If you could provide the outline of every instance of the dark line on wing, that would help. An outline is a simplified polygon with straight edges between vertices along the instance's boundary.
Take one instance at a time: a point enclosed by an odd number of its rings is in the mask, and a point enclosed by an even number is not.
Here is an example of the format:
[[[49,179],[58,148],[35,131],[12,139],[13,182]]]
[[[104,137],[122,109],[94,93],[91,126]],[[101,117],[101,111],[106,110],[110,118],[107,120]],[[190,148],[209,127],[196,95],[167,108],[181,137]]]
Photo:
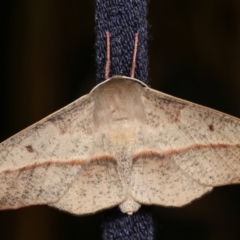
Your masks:
[[[143,157],[156,156],[160,158],[158,159],[165,159],[165,158],[173,156],[173,155],[185,153],[191,150],[200,150],[206,148],[210,148],[214,149],[225,148],[233,147],[240,148],[240,144],[209,144],[205,145],[201,144],[195,144],[195,145],[177,150],[169,150],[162,153],[161,153],[154,151],[149,150],[143,151],[138,153],[133,156],[133,162],[137,160],[139,157]]]
[[[84,167],[86,167],[92,163],[104,162],[106,161],[111,162],[116,165],[117,165],[117,161],[114,157],[107,155],[106,156],[96,157],[93,158],[88,160],[89,159],[78,159],[62,161],[46,161],[42,163],[35,163],[31,165],[26,166],[13,169],[8,169],[1,172],[0,174],[9,174],[16,171],[19,171],[19,175],[24,171],[31,170],[31,169],[33,170],[40,167],[45,167],[45,165],[48,169],[51,165],[65,166],[63,165],[71,165],[72,167],[77,165],[81,165]]]

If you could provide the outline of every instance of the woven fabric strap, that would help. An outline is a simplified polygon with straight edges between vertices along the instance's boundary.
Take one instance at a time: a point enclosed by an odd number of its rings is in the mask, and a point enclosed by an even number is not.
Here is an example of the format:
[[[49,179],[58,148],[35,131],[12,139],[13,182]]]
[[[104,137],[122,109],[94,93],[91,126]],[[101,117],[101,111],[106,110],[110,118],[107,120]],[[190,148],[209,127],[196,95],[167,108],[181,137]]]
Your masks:
[[[110,47],[111,51],[110,58],[110,72],[109,76],[119,75],[130,76],[131,66],[132,68],[134,46],[135,34],[138,33],[139,35],[137,50],[135,75],[134,77],[148,84],[148,61],[147,40],[148,36],[147,31],[148,24],[147,19],[147,0],[96,0],[96,11],[95,15],[96,27],[96,43],[95,47],[96,51],[96,67],[97,71],[96,73],[97,83],[102,82],[105,78],[105,69],[107,52],[106,41],[106,32],[110,32]]]
[[[109,33],[110,39],[110,69],[108,76],[110,77],[116,75],[130,76],[133,62],[134,45],[136,41],[136,34],[138,34],[138,39],[136,61],[136,67],[134,73],[134,77],[148,84],[148,62],[147,39],[148,38],[147,29],[148,25],[147,20],[147,0],[96,0],[96,12],[95,16],[96,24],[96,67],[97,71],[96,73],[97,83],[104,81],[106,77],[107,47],[107,32]],[[119,208],[106,211],[103,226],[103,240],[152,240],[154,231],[152,217],[149,211],[148,211],[142,207],[140,210],[132,215],[122,214]]]
[[[103,231],[103,240],[154,240],[154,224],[152,218],[151,212],[145,207],[141,207],[137,212],[132,215],[123,214],[118,207],[107,211],[106,210],[104,220],[102,225]]]

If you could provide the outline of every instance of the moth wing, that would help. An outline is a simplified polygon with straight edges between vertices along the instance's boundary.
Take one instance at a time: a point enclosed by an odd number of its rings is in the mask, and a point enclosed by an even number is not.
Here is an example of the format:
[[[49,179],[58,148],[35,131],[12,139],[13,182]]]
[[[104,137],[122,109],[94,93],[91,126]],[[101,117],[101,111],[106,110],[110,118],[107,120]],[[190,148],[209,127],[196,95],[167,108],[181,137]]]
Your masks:
[[[77,214],[90,213],[105,208],[119,204],[123,198],[123,192],[121,183],[117,173],[115,160],[110,157],[103,157],[99,159],[99,155],[94,146],[94,139],[97,133],[94,130],[93,118],[94,110],[94,103],[90,95],[86,95],[10,138],[0,144],[0,209],[11,209],[18,208],[30,205],[43,204],[47,204]]]
[[[125,197],[123,190],[122,184],[117,170],[117,164],[115,160],[108,157],[104,158],[94,161],[87,166],[83,166],[82,170],[76,177],[72,183],[70,188],[68,188],[64,196],[59,199],[59,201],[53,203],[50,205],[69,212],[75,214],[84,214],[93,213],[99,210],[104,209],[118,205],[124,201]]]
[[[131,182],[132,195],[135,200],[141,203],[150,204],[158,204],[172,206],[182,206],[201,196],[213,188],[211,187],[237,183],[240,183],[240,120],[236,118],[220,112],[158,92],[149,88],[144,88],[142,96],[142,100],[145,108],[146,116],[146,124],[144,127],[142,142],[133,160],[133,168]]]

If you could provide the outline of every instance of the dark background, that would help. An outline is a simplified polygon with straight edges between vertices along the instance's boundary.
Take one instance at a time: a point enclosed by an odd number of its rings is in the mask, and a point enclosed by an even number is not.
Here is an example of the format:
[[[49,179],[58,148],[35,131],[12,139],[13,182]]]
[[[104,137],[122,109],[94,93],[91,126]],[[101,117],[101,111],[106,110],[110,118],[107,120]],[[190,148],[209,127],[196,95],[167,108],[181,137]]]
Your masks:
[[[3,27],[1,33],[1,41],[0,102],[0,140],[3,140],[65,105],[84,94],[88,93],[95,84],[94,39],[94,0],[10,0],[1,6],[3,21]],[[149,67],[151,87],[182,98],[223,111],[240,118],[240,0],[151,0],[149,6],[150,37],[149,46],[149,52],[150,62]],[[240,186],[235,186],[216,188],[213,192],[185,207],[178,208],[151,207],[155,220],[158,239],[169,240],[175,239],[214,240],[240,240]],[[78,217],[44,206],[37,206],[17,210],[0,211],[0,239],[23,240],[50,240],[101,239],[101,226],[102,212],[93,215]]]

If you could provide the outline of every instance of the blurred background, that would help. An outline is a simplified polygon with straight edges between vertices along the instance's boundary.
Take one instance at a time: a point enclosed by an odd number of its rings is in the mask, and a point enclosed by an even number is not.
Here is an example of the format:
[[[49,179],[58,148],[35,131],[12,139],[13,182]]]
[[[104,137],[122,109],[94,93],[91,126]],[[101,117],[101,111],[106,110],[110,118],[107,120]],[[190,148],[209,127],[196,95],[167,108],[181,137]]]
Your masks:
[[[1,55],[2,61],[0,75],[0,141],[4,140],[19,131],[69,103],[84,94],[88,93],[95,84],[94,37],[94,1],[68,0],[9,0],[1,4],[3,21],[3,27],[1,33]],[[149,68],[151,87],[176,96],[240,117],[240,0],[149,0],[149,9],[150,36],[149,45]],[[182,208],[151,207],[155,219],[157,239],[168,240],[184,239],[205,240],[240,240],[240,186],[219,187],[211,193]],[[46,206],[35,206],[17,210],[0,211],[0,239],[23,240],[50,240],[101,239],[101,223],[103,212],[88,216],[74,216]]]

